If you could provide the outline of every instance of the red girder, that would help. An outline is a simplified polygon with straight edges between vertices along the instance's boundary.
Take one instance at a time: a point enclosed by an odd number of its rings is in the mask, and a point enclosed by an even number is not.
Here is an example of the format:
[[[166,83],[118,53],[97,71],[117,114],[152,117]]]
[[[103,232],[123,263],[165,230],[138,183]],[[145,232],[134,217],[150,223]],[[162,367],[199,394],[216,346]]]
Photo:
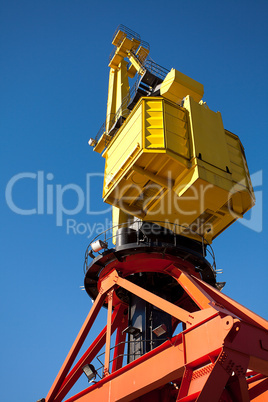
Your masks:
[[[87,350],[79,360],[70,372],[66,377],[58,393],[54,400],[55,402],[62,401],[63,399],[74,385],[79,378],[83,373],[82,368],[86,364],[91,362],[96,356],[100,352],[101,348],[105,345],[106,337],[107,327],[106,325],[100,333],[95,339]],[[126,326],[127,322],[123,316],[123,312],[126,308],[122,305],[118,305],[114,310],[112,319],[111,332],[113,333],[116,329],[120,328],[124,328],[124,324]]]
[[[231,401],[244,402],[248,401],[263,402],[268,399],[268,322],[199,279],[185,272],[176,264],[171,263],[164,268],[166,273],[173,276],[184,289],[186,293],[181,306],[175,305],[119,276],[116,270],[106,271],[106,276],[100,280],[100,292],[94,303],[92,308],[46,398],[46,402],[61,402],[82,373],[82,368],[86,363],[90,363],[106,343],[104,378],[70,398],[65,402],[114,401],[164,402],[175,401],[179,402],[194,401],[202,402],[215,401],[229,402]],[[184,323],[184,332],[174,336],[168,341],[130,363],[123,366],[123,359],[125,336],[123,331],[128,323],[125,314],[127,307],[123,303],[115,305],[112,315],[112,305],[115,300],[118,304],[118,297],[112,297],[118,287],[126,289],[171,315],[174,323],[180,322]],[[72,365],[105,299],[108,304],[107,325],[101,332],[72,369]],[[111,372],[109,372],[111,334],[116,330],[116,337]],[[187,297],[198,306],[196,311],[186,311]]]

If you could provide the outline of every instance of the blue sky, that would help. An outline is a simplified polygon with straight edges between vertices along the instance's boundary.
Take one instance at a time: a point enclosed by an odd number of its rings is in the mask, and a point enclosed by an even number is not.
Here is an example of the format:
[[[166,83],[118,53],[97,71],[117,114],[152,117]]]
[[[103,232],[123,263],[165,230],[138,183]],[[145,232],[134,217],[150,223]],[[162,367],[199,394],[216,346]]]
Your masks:
[[[4,402],[34,401],[46,395],[92,304],[86,293],[79,288],[83,285],[83,258],[85,250],[96,229],[110,220],[110,213],[101,201],[102,179],[104,160],[87,145],[88,138],[95,136],[105,118],[108,78],[108,57],[112,49],[111,39],[118,24],[124,24],[141,35],[151,46],[150,56],[159,64],[169,69],[173,67],[202,83],[205,89],[204,99],[212,110],[221,112],[225,128],[239,135],[244,146],[250,171],[253,175],[257,201],[254,212],[246,215],[247,222],[238,222],[217,238],[213,244],[218,268],[224,269],[218,280],[227,282],[224,292],[263,317],[268,319],[267,298],[267,216],[266,212],[268,124],[267,113],[268,30],[267,23],[268,5],[266,1],[202,1],[191,0],[131,2],[119,1],[92,2],[88,0],[2,1],[0,3],[0,51],[2,60],[0,68],[1,200],[1,360],[0,375],[1,381],[0,400]],[[77,194],[85,193],[85,205],[78,205]],[[74,211],[60,215],[61,197],[65,210]],[[103,318],[91,335],[91,340],[103,324]],[[12,188],[12,197],[5,198],[5,191]]]

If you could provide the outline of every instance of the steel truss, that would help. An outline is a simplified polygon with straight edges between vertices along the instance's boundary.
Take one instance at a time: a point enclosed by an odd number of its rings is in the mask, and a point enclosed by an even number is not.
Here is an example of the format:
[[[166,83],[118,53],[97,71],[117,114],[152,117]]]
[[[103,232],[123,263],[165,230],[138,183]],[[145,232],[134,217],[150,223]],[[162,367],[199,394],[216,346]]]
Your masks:
[[[186,306],[193,302],[197,307],[196,311],[190,312],[186,309],[161,298],[124,278],[114,268],[99,281],[99,293],[44,402],[61,402],[82,374],[82,368],[93,360],[105,345],[105,355],[103,378],[79,393],[69,398],[66,402],[115,401],[165,402],[172,401],[181,402],[196,401],[200,402],[217,401],[227,402],[231,401],[242,402],[250,401],[259,402],[268,401],[268,322],[198,278],[181,268],[179,264],[171,262],[164,272],[174,277],[186,293],[186,299],[182,305]],[[134,294],[169,314],[173,317],[174,329],[178,323],[183,323],[184,330],[159,346],[128,364],[124,364],[123,357],[126,339],[124,329],[128,326],[127,306],[115,296],[115,291],[120,287]],[[107,316],[107,324],[76,364],[72,366],[104,302],[108,305]],[[115,346],[111,357],[111,335],[116,332]]]

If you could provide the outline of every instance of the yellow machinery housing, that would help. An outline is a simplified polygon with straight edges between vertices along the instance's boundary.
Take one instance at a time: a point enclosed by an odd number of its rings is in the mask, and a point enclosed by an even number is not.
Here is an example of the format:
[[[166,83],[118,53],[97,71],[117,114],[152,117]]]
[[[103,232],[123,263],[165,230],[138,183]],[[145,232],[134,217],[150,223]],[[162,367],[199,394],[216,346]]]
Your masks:
[[[115,207],[113,217],[115,226],[132,215],[144,221],[158,222],[161,226],[165,226],[179,234],[199,240],[203,237],[210,243],[219,234],[254,205],[254,196],[243,147],[238,136],[224,129],[220,112],[215,113],[201,100],[203,95],[203,85],[174,69],[169,72],[155,91],[147,96],[141,96],[132,110],[117,105],[117,113],[112,113],[117,122],[121,116],[121,122],[117,131],[112,130],[111,110],[116,110],[115,103],[120,88],[122,101],[122,91],[128,94],[129,90],[126,75],[133,76],[133,67],[142,77],[146,73],[146,69],[138,56],[139,51],[137,38],[128,39],[126,48],[126,35],[132,36],[119,30],[116,37],[121,37],[121,42],[117,40],[115,55],[110,63],[111,69],[108,99],[107,118],[104,131],[100,139],[93,143],[95,151],[102,152],[106,160],[103,193],[103,200]],[[128,68],[122,57],[130,57],[133,63]],[[112,84],[116,73],[117,79],[116,86]],[[124,45],[124,52],[119,50]]]

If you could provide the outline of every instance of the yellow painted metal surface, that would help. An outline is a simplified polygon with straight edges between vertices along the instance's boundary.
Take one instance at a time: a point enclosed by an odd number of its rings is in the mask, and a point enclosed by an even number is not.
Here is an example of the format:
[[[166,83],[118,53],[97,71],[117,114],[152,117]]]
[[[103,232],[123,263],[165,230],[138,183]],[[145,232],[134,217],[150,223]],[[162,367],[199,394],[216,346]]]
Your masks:
[[[122,60],[119,66],[120,68],[117,70],[110,69],[109,81],[108,94],[107,106],[106,127],[106,131],[109,132],[114,122],[115,115],[117,114],[117,119],[121,116],[125,116],[130,112],[124,109],[120,110],[123,100],[129,92],[129,88],[127,68],[127,64],[125,60]]]
[[[132,53],[134,52],[129,52],[128,57],[131,64],[128,70],[128,75],[131,79],[132,78],[135,76],[136,72],[141,75],[145,72],[145,70],[142,65],[142,64],[135,54]]]
[[[181,102],[183,98],[189,95],[197,102],[201,100],[204,93],[204,89],[202,84],[182,73],[172,68],[170,72],[168,73],[161,86],[160,91],[160,95],[167,99],[168,99],[176,103]]]
[[[123,58],[127,57],[129,52],[131,51],[135,53],[138,48],[140,44],[140,41],[136,39],[131,39],[127,37],[126,33],[120,30],[119,30],[116,35],[112,43],[112,44],[116,46],[116,49],[114,54],[110,61],[109,66],[109,67],[113,69],[117,69]]]
[[[159,99],[149,99],[145,102],[143,102],[143,111],[144,133],[144,140],[143,144],[146,149],[156,149],[154,148],[165,149],[164,125],[163,102],[159,101]]]
[[[112,69],[110,69],[109,77],[108,94],[107,104],[106,125],[106,131],[108,132],[112,124],[112,120],[114,117],[116,113],[117,109],[116,110],[117,104],[117,95],[116,91],[117,87],[117,71]]]
[[[109,143],[111,139],[111,137],[104,133],[102,135],[94,148],[94,151],[99,153],[101,154]]]
[[[200,104],[196,102],[188,95],[185,100],[184,105],[189,114],[189,119],[190,131],[195,134],[192,137],[192,158],[198,158],[224,171],[228,171],[230,163],[229,158],[225,133],[220,112],[215,113],[215,112],[209,109],[205,103]]]
[[[162,97],[145,97],[140,100],[117,133],[111,140],[103,156],[106,158],[103,197],[104,201],[119,208],[126,213],[150,221],[167,221],[179,224],[175,232],[200,240],[196,234],[197,232],[210,242],[229,225],[244,214],[254,204],[254,196],[242,146],[237,136],[223,129],[220,113],[212,112],[205,104],[198,104],[189,96],[185,99],[184,108]]]
[[[137,217],[143,220],[156,222],[186,236],[200,240],[202,235],[209,243],[254,205],[254,196],[243,147],[238,137],[224,129],[220,112],[213,112],[202,100],[204,89],[202,84],[180,72],[173,69],[158,81],[155,96],[148,96],[140,99],[132,111],[127,108],[130,97],[128,78],[133,78],[137,73],[141,75],[148,71],[151,78],[160,71],[155,63],[152,72],[144,63],[150,48],[138,35],[124,27],[117,31],[112,43],[116,48],[109,64],[110,71],[105,129],[94,148],[96,152],[102,153],[106,160],[103,193],[103,200],[113,206],[113,221],[115,225],[123,222],[131,217]],[[149,89],[152,81],[144,80],[140,91],[146,94],[146,81]],[[172,222],[178,226],[171,226],[166,222]],[[126,59],[130,62],[128,66]]]

